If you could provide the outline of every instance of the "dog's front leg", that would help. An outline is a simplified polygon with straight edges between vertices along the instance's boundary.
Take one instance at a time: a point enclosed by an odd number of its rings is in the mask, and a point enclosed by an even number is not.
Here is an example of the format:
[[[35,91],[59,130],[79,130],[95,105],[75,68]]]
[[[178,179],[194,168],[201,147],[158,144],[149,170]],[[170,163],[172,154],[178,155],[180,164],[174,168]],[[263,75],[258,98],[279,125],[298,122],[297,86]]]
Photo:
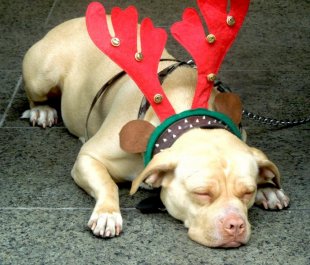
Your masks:
[[[72,170],[72,176],[77,184],[93,197],[96,199],[96,204],[92,214],[88,223],[88,225],[96,236],[105,237],[111,237],[118,236],[122,230],[122,219],[120,211],[119,202],[118,188],[103,163],[87,155],[80,155],[78,157]]]

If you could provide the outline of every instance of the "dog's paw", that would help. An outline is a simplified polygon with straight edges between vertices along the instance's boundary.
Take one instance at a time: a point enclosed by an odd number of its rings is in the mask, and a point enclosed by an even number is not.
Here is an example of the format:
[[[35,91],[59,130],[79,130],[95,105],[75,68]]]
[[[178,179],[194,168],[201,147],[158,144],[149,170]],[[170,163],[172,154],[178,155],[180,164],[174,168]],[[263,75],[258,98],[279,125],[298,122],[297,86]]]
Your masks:
[[[21,119],[29,119],[30,123],[34,126],[36,125],[40,126],[44,128],[49,127],[51,127],[56,124],[58,119],[57,112],[55,109],[48,106],[38,106],[31,109],[32,110],[27,110],[22,114]]]
[[[281,189],[267,187],[265,188],[259,188],[256,195],[255,204],[264,207],[265,209],[276,210],[281,210],[284,208],[288,207],[289,203],[289,197],[285,194],[283,190]]]
[[[93,213],[88,223],[88,227],[92,230],[93,234],[100,237],[109,238],[117,236],[121,233],[122,229],[122,217],[120,213],[116,212],[112,213],[104,213],[100,214],[96,213]]]

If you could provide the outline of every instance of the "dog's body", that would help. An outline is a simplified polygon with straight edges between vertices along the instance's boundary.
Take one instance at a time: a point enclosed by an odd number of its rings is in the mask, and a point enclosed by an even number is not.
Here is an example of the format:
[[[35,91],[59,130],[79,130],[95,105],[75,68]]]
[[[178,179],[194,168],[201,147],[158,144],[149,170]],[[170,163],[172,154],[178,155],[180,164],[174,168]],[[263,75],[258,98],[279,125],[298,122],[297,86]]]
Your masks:
[[[231,133],[223,129],[194,129],[181,136],[172,147],[165,150],[154,157],[143,171],[143,156],[139,154],[129,154],[121,149],[119,143],[119,132],[126,123],[137,118],[139,108],[143,95],[130,78],[126,76],[118,80],[97,103],[91,114],[88,125],[88,132],[91,137],[83,146],[72,170],[72,175],[77,184],[97,200],[89,225],[95,235],[106,237],[118,236],[122,229],[122,220],[119,204],[117,182],[133,181],[132,194],[143,181],[154,187],[162,187],[161,198],[169,213],[176,218],[182,220],[189,229],[189,234],[192,239],[207,246],[235,247],[248,241],[250,234],[250,226],[247,219],[247,210],[255,203],[270,209],[281,209],[288,206],[289,199],[280,188],[278,168],[261,152],[248,146]],[[70,132],[81,138],[85,137],[85,128],[86,118],[92,101],[100,87],[121,70],[93,44],[88,35],[84,18],[78,18],[64,23],[55,28],[29,50],[24,59],[23,72],[25,87],[30,103],[31,111],[25,112],[24,117],[29,117],[32,123],[44,127],[53,125],[58,120],[55,110],[43,104],[51,97],[61,95],[61,110],[64,123]],[[166,94],[177,113],[190,108],[196,85],[196,70],[189,67],[180,67],[167,77],[163,85]],[[161,123],[151,108],[146,113],[144,119],[156,126]],[[160,63],[159,71],[173,63],[165,61]],[[256,190],[259,184],[271,184],[267,187]],[[163,58],[173,58],[164,51]],[[211,110],[213,96],[209,103]]]

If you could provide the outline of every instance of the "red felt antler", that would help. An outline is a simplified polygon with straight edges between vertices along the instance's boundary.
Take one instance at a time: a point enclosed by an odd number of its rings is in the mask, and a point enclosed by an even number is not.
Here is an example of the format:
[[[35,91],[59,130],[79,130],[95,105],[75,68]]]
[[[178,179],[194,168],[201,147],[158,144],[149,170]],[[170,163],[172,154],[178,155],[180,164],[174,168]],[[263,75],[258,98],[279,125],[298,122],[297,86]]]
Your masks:
[[[249,0],[230,0],[230,11],[227,13],[228,0],[198,0],[198,5],[202,13],[208,27],[209,34],[206,36],[202,23],[196,10],[189,7],[184,11],[182,21],[175,23],[171,28],[171,33],[175,38],[192,56],[197,66],[198,72],[198,78],[195,96],[193,101],[192,108],[200,108],[198,107],[208,108],[208,102],[213,86],[214,81],[224,57],[237,35],[240,28],[243,22],[249,6]]]
[[[124,10],[117,8],[113,8],[111,16],[113,30],[109,30],[107,22],[106,13],[104,8],[99,2],[93,2],[88,7],[86,14],[86,22],[89,35],[97,47],[112,59],[116,63],[129,74],[146,97],[161,121],[162,121],[175,113],[160,84],[157,74],[158,64],[167,40],[167,34],[163,29],[155,28],[151,20],[147,18],[142,21],[140,28],[140,37],[141,47],[139,47],[137,38],[138,24],[138,14],[136,9],[132,6]]]

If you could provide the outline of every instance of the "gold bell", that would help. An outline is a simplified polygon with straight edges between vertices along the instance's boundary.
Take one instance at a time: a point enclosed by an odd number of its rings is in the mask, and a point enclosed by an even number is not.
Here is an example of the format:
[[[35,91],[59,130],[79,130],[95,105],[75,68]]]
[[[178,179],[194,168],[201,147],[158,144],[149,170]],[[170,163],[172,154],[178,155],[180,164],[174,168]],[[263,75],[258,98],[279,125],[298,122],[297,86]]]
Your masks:
[[[208,34],[206,38],[209,44],[210,43],[211,44],[215,42],[216,40],[216,39],[215,35],[211,34]]]
[[[154,102],[157,104],[161,103],[163,99],[163,96],[160,94],[156,94],[154,97]]]
[[[120,39],[116,37],[113,37],[111,40],[111,42],[112,46],[116,47],[120,46]]]
[[[234,25],[236,22],[234,17],[232,16],[227,16],[227,20],[226,21],[228,26],[234,26]]]
[[[137,52],[136,54],[135,52],[135,60],[139,62],[143,60],[143,54],[141,52]]]
[[[210,82],[214,82],[216,78],[216,75],[213,73],[211,73],[207,75],[207,80]]]

